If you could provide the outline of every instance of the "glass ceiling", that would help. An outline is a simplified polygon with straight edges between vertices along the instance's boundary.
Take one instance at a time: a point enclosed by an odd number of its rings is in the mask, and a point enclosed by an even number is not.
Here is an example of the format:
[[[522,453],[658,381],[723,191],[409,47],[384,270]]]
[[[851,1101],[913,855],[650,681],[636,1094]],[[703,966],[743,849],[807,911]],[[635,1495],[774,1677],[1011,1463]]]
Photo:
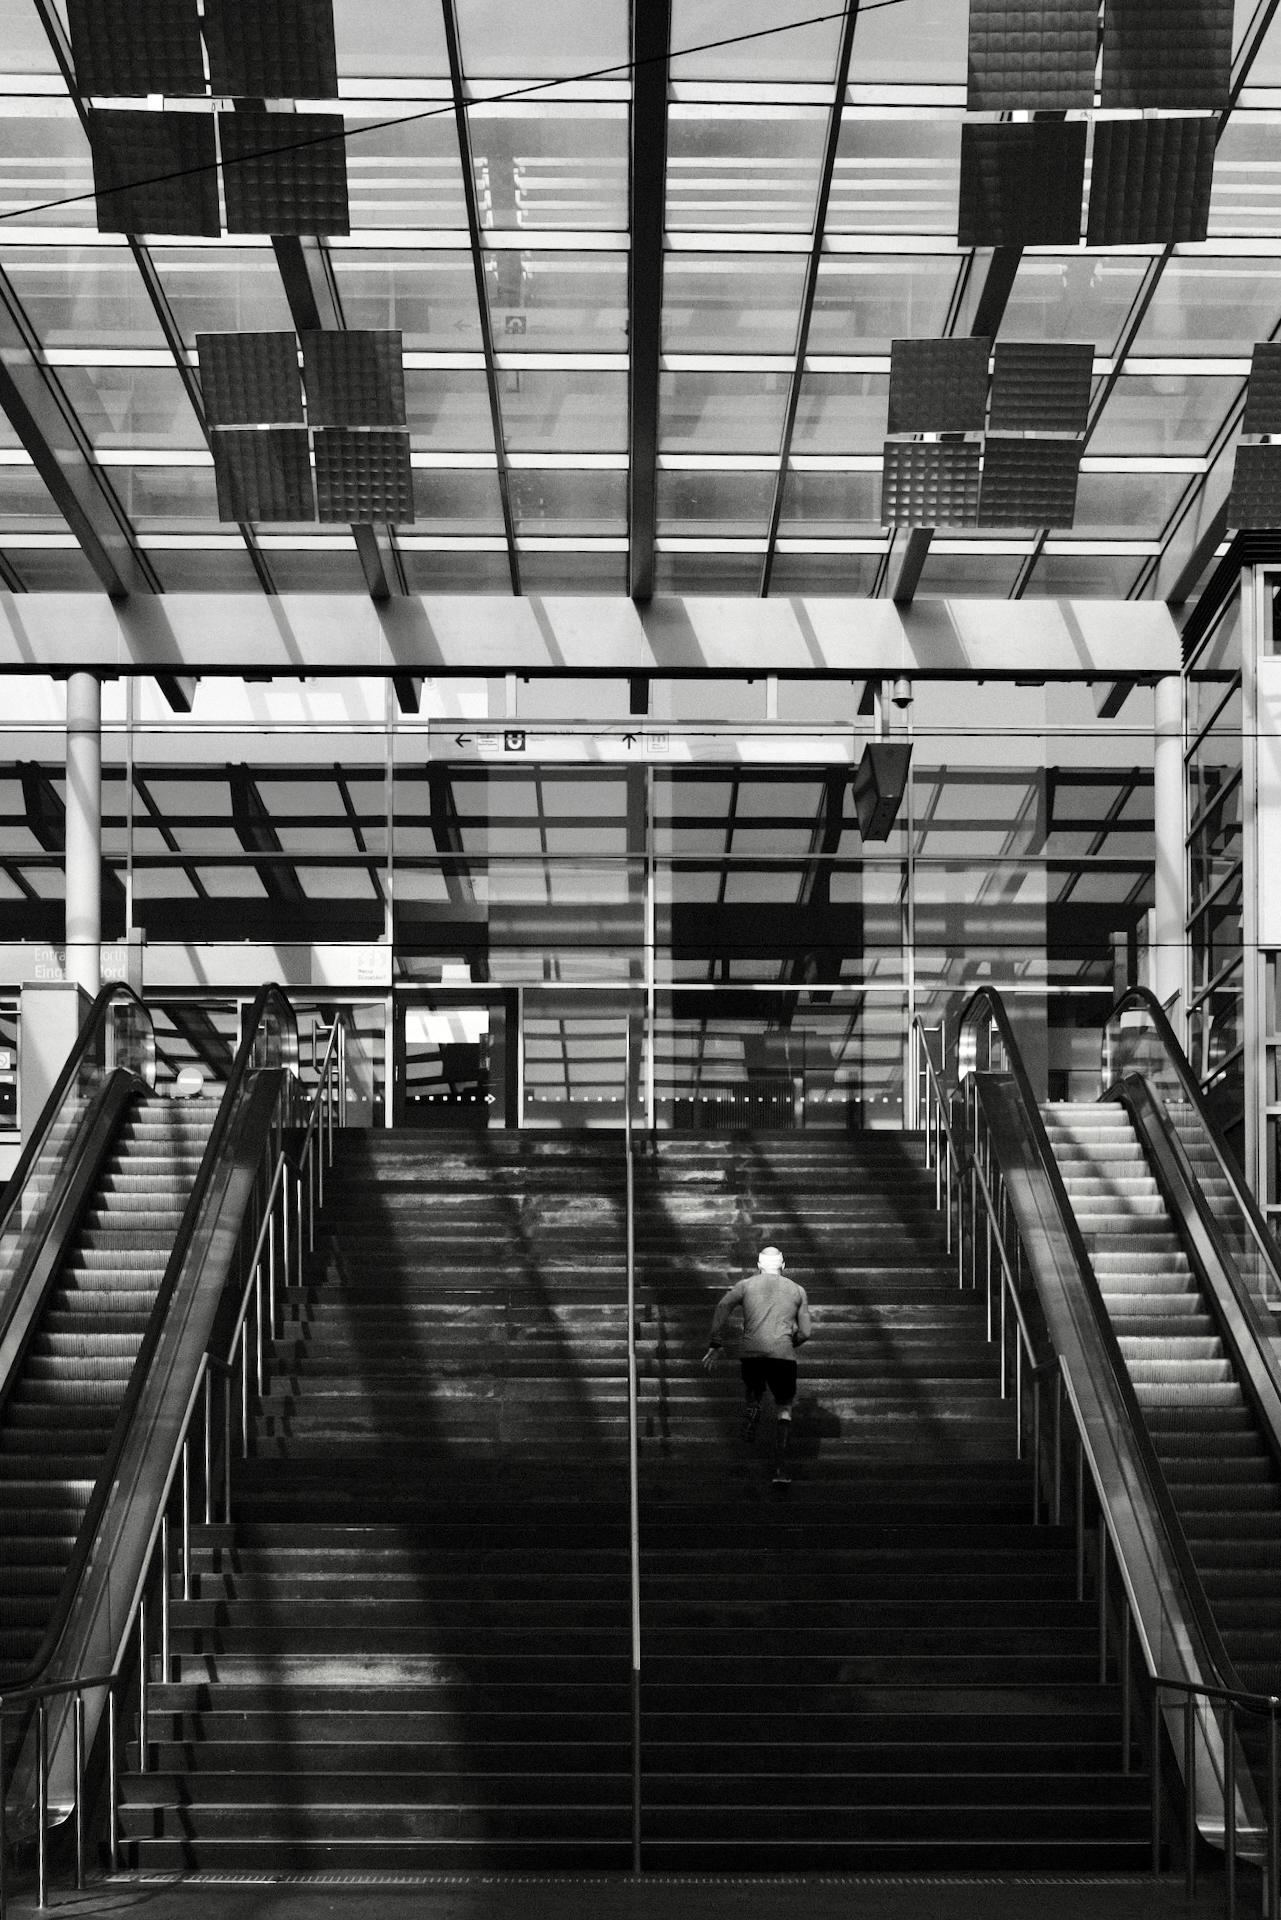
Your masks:
[[[63,0],[0,0],[0,327],[41,387],[55,479],[0,415],[0,580],[13,590],[104,591],[103,577],[68,518],[66,490],[89,490],[152,591],[366,591],[629,591],[646,572],[655,592],[894,594],[909,537],[879,524],[890,341],[971,332],[995,256],[956,246],[960,136],[966,113],[967,0],[879,0],[860,9],[842,78],[843,18],[819,0],[672,0],[665,122],[642,78],[634,93],[629,9],[622,0],[452,0],[457,35],[449,36],[440,0],[335,0],[340,101],[347,133],[351,234],[294,244],[328,325],[402,331],[416,518],[399,528],[220,523],[194,350],[197,331],[294,328],[285,247],[268,237],[203,240],[98,233],[84,104],[70,88]],[[1217,547],[1253,344],[1281,333],[1281,25],[1276,0],[1236,0],[1233,105],[1220,121],[1209,236],[1203,243],[1024,251],[999,323],[998,339],[1092,342],[1095,386],[1072,529],[947,531],[928,542],[917,595],[1168,597]],[[666,144],[661,257],[629,222],[632,156]]]

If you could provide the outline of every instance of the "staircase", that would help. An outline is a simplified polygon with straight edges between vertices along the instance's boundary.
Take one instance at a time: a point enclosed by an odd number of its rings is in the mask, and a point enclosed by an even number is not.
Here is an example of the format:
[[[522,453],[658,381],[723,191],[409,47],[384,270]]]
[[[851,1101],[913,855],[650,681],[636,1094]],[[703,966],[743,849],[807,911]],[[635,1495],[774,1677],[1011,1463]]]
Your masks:
[[[1051,1141],[1152,1439],[1225,1646],[1247,1687],[1274,1692],[1281,1677],[1281,1476],[1254,1410],[1240,1386],[1210,1307],[1183,1247],[1128,1113],[1120,1104],[1050,1104],[1043,1111]],[[1208,1186],[1211,1206],[1222,1189]]]
[[[25,1671],[36,1655],[55,1608],[82,1519],[93,1492],[217,1108],[216,1099],[181,1101],[150,1095],[137,1097],[127,1114],[0,1410],[0,1675],[10,1678]]]
[[[173,1671],[152,1680],[149,1769],[125,1776],[124,1830],[138,1866],[625,1869],[631,1861],[623,1155],[613,1135],[342,1135],[309,1287],[290,1310],[279,1371],[236,1488],[237,1525],[199,1537],[195,1597],[174,1607]],[[896,1135],[665,1138],[639,1177],[644,1863],[652,1870],[1141,1865],[1146,1858],[1146,1783],[1121,1773],[1119,1699],[1096,1681],[1092,1602],[1077,1602],[1067,1535],[1031,1522],[1031,1495],[975,1297],[958,1293],[914,1142]],[[770,1487],[768,1416],[753,1452],[739,1442],[736,1368],[708,1377],[699,1367],[714,1298],[770,1238],[810,1290],[818,1334],[803,1356],[792,1487]]]

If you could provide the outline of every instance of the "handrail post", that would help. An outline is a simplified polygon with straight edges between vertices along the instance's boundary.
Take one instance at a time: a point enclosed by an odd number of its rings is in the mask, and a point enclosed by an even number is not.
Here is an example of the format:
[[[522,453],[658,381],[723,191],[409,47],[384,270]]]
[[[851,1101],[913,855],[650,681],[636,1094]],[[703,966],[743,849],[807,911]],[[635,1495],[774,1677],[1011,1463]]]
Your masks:
[[[83,1691],[77,1690],[73,1696],[73,1732],[74,1816],[75,1885],[78,1892],[85,1889],[85,1720]]]
[[[47,1702],[42,1697],[37,1705],[37,1905],[41,1910],[47,1906],[48,1826],[48,1727]]]
[[[1189,1900],[1195,1896],[1197,1875],[1196,1858],[1197,1825],[1196,1820],[1195,1710],[1195,1695],[1190,1691],[1185,1694],[1184,1725],[1185,1850],[1185,1890]]]
[[[1278,1920],[1279,1891],[1278,1880],[1278,1737],[1277,1710],[1280,1703],[1274,1696],[1269,1703],[1268,1746],[1268,1794],[1266,1867],[1268,1882],[1265,1910],[1270,1920]]]
[[[641,1874],[641,1622],[640,1618],[638,1408],[636,1345],[635,1223],[635,1192],[631,1095],[632,1035],[629,1009],[625,1054],[624,1099],[625,1127],[627,1345],[628,1392],[629,1561],[631,1656],[631,1846],[633,1875]]]
[[[1161,1788],[1161,1687],[1158,1679],[1153,1685],[1150,1742],[1151,1848],[1151,1869],[1154,1875],[1160,1872],[1162,1833]]]
[[[1235,1920],[1236,1900],[1236,1868],[1237,1846],[1236,1801],[1235,1703],[1228,1699],[1224,1709],[1224,1815],[1225,1837],[1225,1873],[1227,1904],[1227,1920]]]

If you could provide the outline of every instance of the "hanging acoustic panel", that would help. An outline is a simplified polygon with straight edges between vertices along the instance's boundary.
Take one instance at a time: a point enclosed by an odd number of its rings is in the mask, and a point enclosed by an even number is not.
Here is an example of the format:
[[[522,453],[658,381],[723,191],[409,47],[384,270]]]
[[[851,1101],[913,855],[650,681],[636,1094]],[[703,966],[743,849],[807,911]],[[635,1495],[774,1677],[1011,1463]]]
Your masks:
[[[1281,529],[1281,444],[1239,446],[1236,453],[1232,484],[1227,507],[1227,525],[1236,530]]]
[[[967,124],[962,127],[958,244],[964,247],[1067,246],[1079,242],[1086,144],[1086,124],[1080,121],[1001,124]]]
[[[1242,425],[1242,432],[1281,436],[1281,342],[1260,342],[1254,346]]]
[[[220,232],[213,119],[204,113],[97,109],[88,117],[99,232],[217,237]]]
[[[341,115],[246,112],[218,114],[228,232],[284,235],[346,235],[349,231],[349,219],[344,120]]]
[[[316,511],[306,429],[285,427],[264,430],[218,429],[211,434],[220,520],[227,522],[254,521],[314,522]]]
[[[297,336],[292,332],[203,333],[196,336],[202,395],[210,426],[303,424],[302,388],[297,355]]]
[[[1098,121],[1095,131],[1087,239],[1090,245],[1120,245],[1158,242],[1169,244],[1206,239],[1213,177],[1217,121],[1209,117]]]
[[[1082,447],[1078,441],[988,437],[985,446],[978,518],[979,525],[1030,528],[1070,527],[1074,520]]]
[[[332,0],[214,0],[205,0],[205,28],[213,93],[234,98],[277,99],[334,99],[338,89]]]
[[[207,91],[196,0],[68,0],[68,21],[77,87],[82,96],[202,95]]]
[[[1102,108],[1224,109],[1229,103],[1234,16],[1233,0],[1106,0],[1104,16],[1101,98]]]
[[[1092,387],[1094,349],[1090,344],[1038,342],[998,342],[995,348],[989,426],[992,430],[1085,433]]]
[[[1092,106],[1098,35],[1098,0],[970,0],[967,105],[971,112],[1025,109],[1057,110]]]
[[[904,441],[884,442],[881,524],[917,526],[973,525],[977,519],[979,492],[979,443]]]
[[[347,331],[304,332],[301,336],[307,389],[308,416],[311,426],[403,426],[407,423],[401,332],[389,330],[353,330]]]
[[[898,339],[892,341],[887,433],[981,431],[985,422],[990,338],[962,337],[954,339]]]
[[[409,433],[380,429],[364,432],[341,428],[326,428],[315,433],[316,480],[320,520],[364,524],[375,522],[409,523],[415,520]]]

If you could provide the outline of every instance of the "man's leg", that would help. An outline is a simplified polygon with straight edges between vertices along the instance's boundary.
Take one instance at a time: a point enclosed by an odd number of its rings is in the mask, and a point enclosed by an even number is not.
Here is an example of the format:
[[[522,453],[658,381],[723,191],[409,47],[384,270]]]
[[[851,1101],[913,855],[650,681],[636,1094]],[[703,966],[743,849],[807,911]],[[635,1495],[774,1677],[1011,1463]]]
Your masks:
[[[794,1361],[771,1360],[769,1364],[769,1386],[777,1408],[774,1481],[779,1484],[786,1484],[791,1478],[787,1457],[797,1380],[797,1367]]]
[[[745,1391],[745,1404],[742,1417],[742,1436],[749,1444],[754,1442],[759,1421],[767,1381],[766,1362],[760,1356],[744,1356],[739,1363]]]

